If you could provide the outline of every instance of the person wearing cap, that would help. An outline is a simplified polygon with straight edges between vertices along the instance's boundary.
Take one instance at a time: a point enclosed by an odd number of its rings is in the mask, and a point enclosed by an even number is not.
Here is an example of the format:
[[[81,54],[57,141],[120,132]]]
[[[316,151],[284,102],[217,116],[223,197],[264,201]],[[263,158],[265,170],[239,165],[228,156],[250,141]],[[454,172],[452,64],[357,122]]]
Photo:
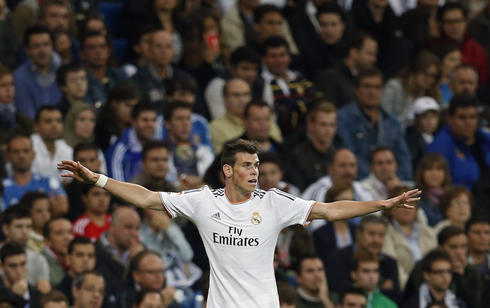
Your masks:
[[[412,166],[416,168],[422,157],[426,148],[434,139],[434,135],[438,127],[439,123],[441,106],[436,101],[436,100],[430,97],[424,96],[415,100],[409,116],[413,119],[413,125],[406,128],[405,138],[410,151],[412,155]]]

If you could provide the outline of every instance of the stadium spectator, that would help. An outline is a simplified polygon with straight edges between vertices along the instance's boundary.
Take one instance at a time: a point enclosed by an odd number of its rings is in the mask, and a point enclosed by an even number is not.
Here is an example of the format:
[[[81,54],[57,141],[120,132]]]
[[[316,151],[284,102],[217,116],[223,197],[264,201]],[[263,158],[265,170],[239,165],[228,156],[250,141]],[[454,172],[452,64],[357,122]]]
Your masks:
[[[464,229],[467,222],[470,218],[475,205],[473,195],[468,189],[463,186],[454,186],[446,188],[440,199],[439,207],[444,219],[434,226],[434,231],[436,235],[443,229],[448,226],[456,226],[462,229]]]
[[[128,77],[130,78],[139,71],[139,69],[149,64],[150,62],[150,47],[151,37],[153,33],[157,30],[153,26],[146,24],[140,24],[136,26],[136,30],[132,36],[128,37],[128,45],[132,47],[127,49],[126,52],[125,63],[123,63],[122,68],[125,72]]]
[[[33,149],[36,154],[32,166],[32,171],[45,176],[50,176],[56,179],[60,179],[61,172],[56,168],[56,161],[73,157],[73,148],[70,146],[61,138],[64,132],[62,115],[59,109],[52,105],[46,105],[39,108],[37,111],[34,125],[35,133],[31,135],[31,140]]]
[[[479,84],[485,84],[488,79],[488,56],[484,47],[470,37],[467,30],[468,24],[468,10],[460,3],[453,2],[453,3],[448,2],[438,9],[437,18],[440,25],[441,34],[439,38],[434,40],[433,44],[437,47],[443,44],[452,43],[458,45],[462,55],[461,59],[462,63],[471,65],[477,70],[479,78]]]
[[[252,100],[251,90],[249,84],[243,80],[239,79],[231,79],[225,82],[223,89],[223,98],[227,113],[211,122],[211,133],[213,144],[215,154],[220,154],[225,143],[229,141],[237,138],[245,133],[244,115],[247,104]],[[274,140],[278,142],[282,142],[282,135],[277,123],[270,119],[269,133]]]
[[[26,256],[29,266],[26,273],[26,280],[42,292],[47,294],[51,289],[49,278],[48,265],[46,259],[38,253],[33,251],[27,247],[27,243],[29,235],[32,230],[32,219],[30,215],[29,210],[22,205],[15,205],[4,211],[2,221],[2,231],[6,238],[5,243],[16,243],[24,247]]]
[[[342,61],[334,67],[320,71],[317,76],[314,83],[318,91],[322,93],[325,99],[335,104],[338,109],[357,100],[354,93],[355,81],[361,71],[373,68],[377,60],[378,44],[371,36],[364,32],[360,31],[354,31],[348,35],[343,43],[342,57]]]
[[[98,272],[94,271],[90,271],[81,274],[74,279],[72,288],[72,292],[74,299],[73,308],[84,308],[88,307],[93,308],[101,308],[103,303],[104,297],[106,290],[106,285],[104,277]]]
[[[33,307],[33,308],[37,307],[41,296],[41,294],[34,286],[30,285],[26,279],[27,265],[28,260],[24,249],[20,244],[13,242],[4,244],[0,250],[1,269],[3,272],[3,276],[0,282],[0,286],[8,288],[19,299],[22,304],[16,307],[22,307],[26,308]]]
[[[82,45],[81,58],[88,69],[88,95],[97,99],[100,100],[102,105],[105,105],[107,101],[107,97],[116,84],[127,79],[124,73],[117,68],[109,66],[109,62],[111,49],[109,45],[108,37],[99,32],[91,32],[86,34],[82,41]]]
[[[350,287],[343,292],[340,298],[340,303],[338,307],[339,308],[361,308],[366,307],[367,301],[367,299],[363,290],[358,288]]]
[[[390,190],[401,185],[413,187],[413,182],[409,181],[401,181],[397,175],[398,165],[393,152],[389,147],[378,146],[371,152],[370,168],[371,172],[368,177],[360,182],[364,189],[368,191],[374,200],[380,200],[387,199],[389,194]]]
[[[112,221],[108,231],[102,235],[96,243],[96,269],[101,272],[106,280],[112,282],[107,287],[107,294],[115,294],[124,288],[124,276],[129,265],[129,260],[145,248],[139,243],[138,234],[138,230],[140,226],[140,218],[137,212],[133,209],[129,207],[121,207],[114,211]]]
[[[12,136],[16,134],[21,134],[28,135],[32,134],[32,123],[31,119],[18,110],[14,101],[16,88],[15,87],[13,74],[7,67],[0,63],[0,146],[4,147]]]
[[[441,113],[441,107],[432,97],[420,97],[414,101],[414,103],[410,112],[411,116],[414,120],[413,125],[408,127],[405,132],[405,139],[412,156],[412,165],[415,171],[428,145],[432,143],[437,132],[439,125]]]
[[[166,105],[164,112],[165,125],[168,131],[168,140],[170,151],[170,161],[169,165],[171,169],[166,178],[178,186],[180,179],[180,185],[181,189],[190,189],[200,187],[204,174],[214,159],[212,148],[191,138],[192,124],[191,117],[192,111],[192,105],[184,102],[174,102]]]
[[[71,107],[66,115],[63,133],[63,139],[72,148],[81,143],[90,143],[94,142],[95,138],[94,130],[96,123],[96,114],[92,106],[86,103],[82,102]]]
[[[44,295],[40,298],[39,305],[40,308],[64,308],[69,306],[69,303],[67,298],[64,294],[57,290],[53,290],[48,293]]]
[[[52,34],[47,28],[40,26],[33,26],[26,31],[24,41],[25,49],[29,59],[14,71],[14,79],[16,90],[14,101],[18,110],[32,119],[35,119],[36,111],[42,106],[56,103],[60,101],[62,96],[55,79],[56,79],[56,72],[61,64],[61,59],[59,55],[53,51],[54,40]]]
[[[441,94],[441,100],[440,102],[443,109],[447,109],[449,102],[453,95],[450,83],[451,78],[454,78],[454,70],[461,65],[461,53],[457,45],[451,44],[443,45],[436,50],[436,53],[441,63],[440,76],[439,83],[439,87]]]
[[[67,265],[67,257],[69,244],[74,239],[71,222],[65,218],[58,217],[52,219],[45,224],[44,231],[44,236],[46,244],[45,248],[41,253],[47,260],[49,268],[49,274],[51,285],[54,288],[62,281],[65,275],[65,268]]]
[[[163,300],[164,300],[162,296],[158,290],[148,289],[143,289],[139,291],[138,291],[133,302],[133,306],[131,307],[138,308],[143,308],[151,306],[151,307],[156,308],[164,308],[163,304]]]
[[[277,281],[277,285],[279,298],[280,308],[297,308],[298,296],[296,289],[286,282],[282,281]]]
[[[389,147],[395,156],[398,166],[398,175],[401,180],[412,180],[412,172],[411,155],[407,145],[404,139],[400,137],[402,133],[400,124],[394,115],[389,113],[381,107],[381,95],[383,84],[383,76],[381,72],[376,69],[362,71],[358,76],[355,91],[357,98],[357,102],[352,103],[338,111],[338,133],[342,140],[344,146],[354,152],[357,158],[359,168],[358,177],[362,179],[369,175],[369,158],[370,154],[369,150],[374,150],[375,147],[381,145]]]
[[[295,267],[295,271],[297,276],[298,288],[298,302],[296,307],[300,308],[315,307],[335,308],[329,297],[329,288],[325,271],[324,266],[320,258],[314,255],[306,255],[297,261],[297,265]]]
[[[174,56],[174,51],[172,34],[167,31],[160,30],[153,33],[150,45],[150,63],[146,66],[140,69],[138,73],[133,76],[132,79],[139,87],[141,94],[141,101],[145,103],[152,103],[160,110],[162,110],[166,103],[165,83],[169,80],[176,77],[187,77],[192,78],[189,74],[175,67],[171,64]]]
[[[467,222],[465,230],[468,240],[468,264],[472,265],[481,273],[482,277],[483,286],[481,303],[490,303],[490,267],[489,263],[490,257],[489,251],[490,247],[490,223],[486,217],[474,217]]]
[[[300,196],[300,190],[292,184],[284,181],[283,180],[284,173],[281,168],[282,164],[279,154],[267,152],[259,155],[260,162],[259,169],[260,176],[258,180],[259,181],[258,186],[262,189],[267,191],[273,188],[277,188],[294,196]]]
[[[428,252],[436,248],[437,244],[436,235],[433,230],[429,227],[425,221],[417,217],[419,208],[418,204],[413,204],[416,209],[408,210],[396,210],[392,212],[384,212],[383,216],[389,220],[382,252],[396,259],[398,263],[400,286],[404,289],[409,276],[417,262],[421,260]],[[407,187],[399,186],[391,188],[388,196],[392,196],[410,190]]]
[[[420,207],[424,212],[427,218],[429,226],[433,227],[443,219],[443,216],[439,208],[440,199],[443,194],[445,189],[449,187],[451,183],[451,178],[448,166],[443,156],[438,153],[429,153],[424,155],[418,165],[415,177],[416,187],[422,190],[421,198],[419,202]]]
[[[0,3],[0,43],[0,58],[5,66],[11,69],[15,67],[15,49],[17,41],[15,34],[15,30],[13,22],[13,14],[7,6],[7,0],[2,0]]]
[[[296,143],[290,153],[292,169],[290,168],[291,174],[288,176],[292,183],[299,187],[301,191],[328,173],[328,167],[332,160],[336,147],[340,142],[336,141],[337,119],[337,111],[334,105],[328,102],[322,100],[309,109],[306,118],[306,140],[302,139],[297,145]]]
[[[68,201],[64,190],[58,179],[51,177],[46,177],[36,173],[33,173],[31,169],[32,163],[36,154],[33,150],[31,141],[27,136],[18,135],[12,137],[7,146],[7,154],[12,165],[13,176],[3,179],[2,183],[4,188],[2,201],[4,209],[19,201],[26,192],[42,190],[49,196],[54,216],[65,214],[68,210]]]
[[[131,128],[127,128],[122,135],[105,153],[109,174],[116,179],[123,181],[128,181],[141,171],[141,154],[144,144],[154,138],[156,128],[157,112],[154,106],[147,104],[137,104],[131,112]]]
[[[104,190],[94,186],[84,185],[81,192],[82,201],[85,205],[86,211],[83,215],[73,222],[73,232],[75,237],[79,237],[83,236],[87,237],[94,242],[99,238],[101,234],[108,230],[111,222],[111,215],[108,213],[110,204],[111,197],[109,193]]]
[[[380,278],[378,286],[383,294],[387,296],[392,300],[396,302],[400,301],[400,288],[398,274],[398,268],[396,260],[382,253],[382,249],[387,228],[386,222],[382,219],[373,215],[363,217],[356,230],[356,237],[357,243],[333,252],[327,257],[326,272],[329,281],[334,282],[329,285],[331,292],[341,293],[343,290],[353,284],[350,275],[350,261],[353,255],[357,251],[361,252],[363,251],[378,256],[380,261]]]
[[[22,198],[19,202],[23,206],[27,207],[30,211],[31,216],[32,220],[32,229],[29,235],[29,238],[27,242],[27,247],[32,250],[36,252],[41,252],[45,246],[43,234],[44,226],[51,218],[51,204],[50,206],[48,195],[43,192],[34,191],[32,192],[27,192]]]
[[[222,26],[225,38],[229,48],[233,51],[255,40],[256,38],[256,34],[254,30],[254,13],[259,5],[259,0],[237,0],[231,10],[222,19]]]
[[[334,221],[336,222],[327,223],[317,229],[312,233],[313,235],[316,252],[325,265],[329,254],[336,250],[341,249],[354,244],[356,241],[356,233],[355,231],[356,227],[352,224],[350,224],[346,221]],[[327,202],[333,202],[341,200],[354,200],[354,189],[351,181],[339,180],[334,183],[328,190],[326,193],[324,201]]]
[[[421,97],[426,96],[433,98],[437,102],[441,102],[441,94],[437,83],[440,71],[440,62],[438,57],[430,51],[422,51],[417,55],[416,59],[403,70],[395,77],[387,81],[384,88],[382,96],[382,105],[386,111],[396,116],[401,125],[403,130],[412,124],[414,119],[413,114],[413,110],[416,100]]]
[[[468,263],[467,259],[468,249],[468,241],[463,229],[455,226],[449,226],[442,230],[438,235],[438,248],[443,250],[449,254],[450,258],[450,272],[447,273],[453,278],[449,279],[450,289],[455,291],[455,296],[461,299],[467,305],[464,307],[480,307],[482,291],[482,283],[480,274],[476,268]],[[424,260],[416,264],[405,289],[404,298],[409,298],[418,291],[426,278],[426,273],[427,269],[424,265]]]
[[[263,98],[273,109],[276,116],[277,122],[284,136],[288,135],[298,128],[304,126],[307,109],[316,92],[312,83],[305,78],[301,73],[290,69],[291,59],[291,50],[287,42],[284,38],[277,36],[273,36],[266,39],[263,43],[261,49],[261,55],[263,64],[262,77],[265,81],[265,85]]]
[[[400,307],[403,308],[420,308],[425,307],[432,302],[441,302],[450,307],[456,307],[463,308],[468,307],[451,291],[452,267],[452,263],[450,255],[445,250],[434,250],[425,256],[421,263],[422,264],[421,268],[423,272],[423,282],[420,287],[414,295],[404,301]]]
[[[237,49],[231,54],[230,63],[230,70],[218,76],[211,80],[205,90],[204,95],[210,115],[213,120],[225,115],[226,111],[225,95],[224,88],[226,83],[231,79],[241,79],[248,83],[251,89],[251,95],[252,99],[261,99],[263,95],[264,85],[264,81],[259,75],[260,58],[258,53],[252,48],[248,46],[244,46]]]
[[[69,303],[72,305],[74,301],[72,291],[73,279],[87,271],[93,271],[96,263],[95,248],[94,244],[87,237],[79,237],[71,241],[68,247],[68,252],[66,259],[68,268],[63,279],[56,287],[56,289],[62,292],[67,298]]]
[[[354,287],[362,289],[365,293],[368,300],[366,307],[393,308],[398,308],[396,303],[381,293],[379,290],[378,284],[380,279],[380,268],[378,256],[370,254],[366,252],[358,252],[353,255],[352,264],[352,268],[350,274],[351,277],[354,282]]]
[[[104,153],[117,139],[121,137],[125,129],[129,128],[131,125],[131,114],[132,110],[140,100],[140,93],[136,84],[130,81],[123,81],[125,82],[118,83],[109,94],[107,103],[104,107],[98,119],[95,131],[96,135],[96,142]]]

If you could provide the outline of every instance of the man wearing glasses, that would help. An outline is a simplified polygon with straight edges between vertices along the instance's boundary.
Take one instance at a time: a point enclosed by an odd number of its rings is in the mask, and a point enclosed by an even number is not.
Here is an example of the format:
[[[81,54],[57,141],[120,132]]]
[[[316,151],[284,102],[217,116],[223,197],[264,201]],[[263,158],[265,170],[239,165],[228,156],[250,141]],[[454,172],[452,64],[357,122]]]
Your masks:
[[[100,308],[103,303],[105,291],[105,281],[103,277],[100,273],[93,271],[89,271],[91,272],[86,272],[80,275],[75,279],[73,283],[72,292],[74,299],[74,303],[73,308]]]

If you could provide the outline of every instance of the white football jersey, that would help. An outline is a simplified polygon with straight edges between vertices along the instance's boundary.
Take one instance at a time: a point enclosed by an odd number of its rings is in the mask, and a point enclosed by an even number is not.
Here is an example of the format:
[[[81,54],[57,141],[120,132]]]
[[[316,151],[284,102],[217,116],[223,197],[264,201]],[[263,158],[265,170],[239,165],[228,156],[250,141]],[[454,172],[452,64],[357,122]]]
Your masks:
[[[230,202],[223,188],[212,190],[205,186],[200,189],[184,191],[177,193],[160,192],[163,205],[172,217],[183,216],[195,223],[202,239],[210,262],[210,283],[207,307],[212,308],[222,307],[265,308],[279,308],[279,303],[273,265],[274,250],[279,233],[283,228],[296,224],[307,225],[307,220],[315,201],[306,201],[274,188],[268,191],[255,190],[249,199],[236,203]]]

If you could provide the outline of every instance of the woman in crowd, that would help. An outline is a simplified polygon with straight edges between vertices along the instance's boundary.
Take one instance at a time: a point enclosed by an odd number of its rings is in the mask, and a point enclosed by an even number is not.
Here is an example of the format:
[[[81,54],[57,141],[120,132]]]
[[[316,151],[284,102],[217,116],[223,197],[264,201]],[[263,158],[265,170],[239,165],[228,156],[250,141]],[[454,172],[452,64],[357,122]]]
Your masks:
[[[440,211],[443,215],[444,219],[435,226],[434,229],[437,234],[446,227],[451,225],[461,227],[459,228],[465,229],[466,222],[470,219],[472,211],[474,207],[474,199],[472,194],[465,186],[456,186],[447,188],[442,196],[441,196],[439,205]]]
[[[452,96],[452,92],[449,85],[450,81],[450,76],[454,69],[460,65],[462,56],[458,46],[449,44],[448,45],[444,45],[437,49],[436,53],[439,58],[441,62],[441,71],[439,83],[439,88],[441,92],[441,105],[443,109],[447,108],[450,100]]]
[[[420,261],[426,254],[437,246],[437,241],[433,230],[426,224],[417,219],[418,204],[414,204],[416,210],[406,209],[399,209],[392,211],[387,211],[382,214],[388,219],[388,225],[383,245],[382,252],[394,258],[398,261],[398,268],[400,284],[401,288],[404,288],[416,262]],[[400,186],[390,190],[390,198],[409,190],[409,188]]]
[[[336,221],[331,223],[329,222],[313,232],[314,242],[317,254],[325,261],[329,253],[337,249],[340,249],[351,245],[355,243],[355,226],[348,223],[348,221]],[[333,185],[327,192],[325,196],[325,202],[333,202],[341,200],[354,200],[354,191],[351,182],[341,181],[333,184]]]
[[[440,62],[436,55],[428,51],[423,51],[418,54],[414,63],[410,65],[400,73],[398,77],[393,78],[388,81],[385,86],[382,97],[382,104],[385,109],[396,116],[404,128],[408,126],[412,123],[413,119],[410,114],[411,109],[415,99],[422,96],[428,96],[433,98],[439,103],[441,95],[437,82],[440,70]]]
[[[428,224],[433,227],[438,223],[443,220],[443,216],[439,208],[440,199],[443,194],[445,189],[451,185],[451,175],[446,161],[442,155],[438,153],[428,153],[423,157],[418,165],[415,176],[416,187],[418,187],[422,192],[419,203],[420,206],[426,215],[428,220]]]

